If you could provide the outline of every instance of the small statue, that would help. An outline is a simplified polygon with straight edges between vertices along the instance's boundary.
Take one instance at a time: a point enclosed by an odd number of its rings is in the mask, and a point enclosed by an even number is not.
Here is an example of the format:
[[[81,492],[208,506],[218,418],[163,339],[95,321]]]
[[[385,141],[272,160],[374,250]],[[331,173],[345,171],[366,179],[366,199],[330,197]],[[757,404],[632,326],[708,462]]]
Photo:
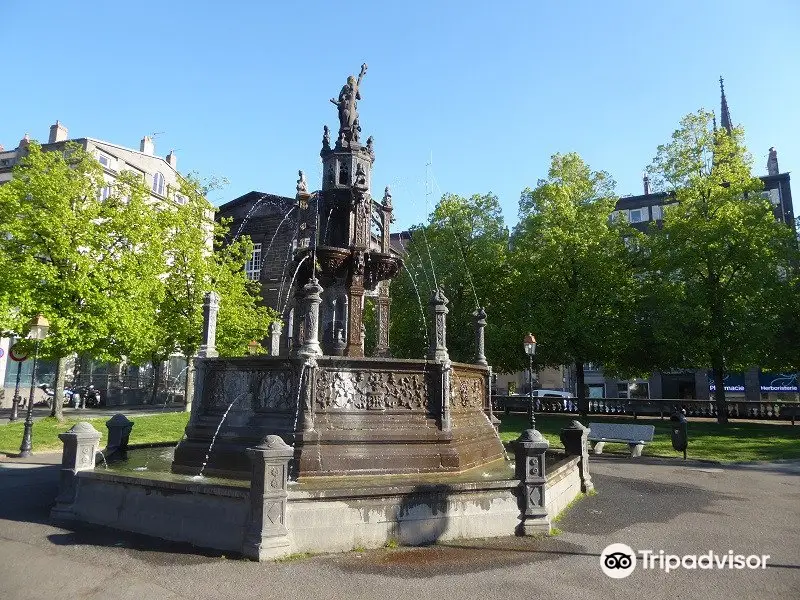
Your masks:
[[[297,182],[296,190],[298,194],[305,194],[308,192],[307,183],[303,170],[298,170],[299,178]]]
[[[326,124],[323,131],[323,138],[322,142],[324,150],[331,150],[330,143],[330,130]]]
[[[369,136],[366,143],[366,147],[367,151],[370,155],[374,156],[374,140],[373,136]]]
[[[361,69],[361,71],[357,80],[352,75],[348,77],[347,82],[342,88],[339,95],[338,100],[331,98],[330,101],[337,106],[340,124],[339,135],[339,144],[343,146],[348,145],[352,141],[357,142],[359,138],[359,134],[361,130],[358,117],[357,106],[357,101],[361,99],[360,92],[360,85],[364,75],[367,70],[367,64],[363,63]]]
[[[366,172],[364,171],[363,164],[359,163],[356,170],[355,179],[353,186],[356,190],[361,191],[366,191],[368,188],[366,178]]]
[[[383,206],[387,208],[391,208],[392,206],[392,197],[389,186],[386,186],[384,195],[383,200]]]

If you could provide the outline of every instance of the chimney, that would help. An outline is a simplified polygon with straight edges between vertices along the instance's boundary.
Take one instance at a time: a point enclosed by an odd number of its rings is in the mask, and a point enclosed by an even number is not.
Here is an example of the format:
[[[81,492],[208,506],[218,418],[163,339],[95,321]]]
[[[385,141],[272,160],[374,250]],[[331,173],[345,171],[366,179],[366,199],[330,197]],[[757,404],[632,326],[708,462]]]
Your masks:
[[[175,170],[177,170],[177,158],[174,152],[174,150],[171,150],[169,154],[168,154],[166,158],[166,162]]]
[[[52,143],[66,141],[68,138],[68,132],[67,128],[58,121],[50,127],[49,143]]]
[[[25,133],[24,137],[20,140],[18,147],[19,148],[23,149],[28,147],[30,142],[30,138],[28,133]]]
[[[646,172],[643,175],[643,181],[644,195],[649,195],[650,191],[650,181],[648,176]]]
[[[767,169],[768,175],[779,175],[779,170],[777,158],[777,152],[774,147],[770,147],[768,159],[767,164]]]
[[[149,155],[154,155],[154,144],[152,140],[149,136],[144,136],[140,143],[140,152]]]

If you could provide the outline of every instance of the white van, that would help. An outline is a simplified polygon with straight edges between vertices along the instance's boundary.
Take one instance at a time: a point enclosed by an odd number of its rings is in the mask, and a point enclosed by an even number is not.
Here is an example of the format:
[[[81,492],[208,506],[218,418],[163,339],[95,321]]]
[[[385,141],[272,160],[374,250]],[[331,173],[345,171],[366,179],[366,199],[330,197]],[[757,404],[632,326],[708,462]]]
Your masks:
[[[544,404],[551,411],[567,411],[571,412],[577,409],[577,401],[571,392],[548,389],[535,389],[532,394],[535,399],[535,405],[534,409],[537,411],[541,410]],[[511,396],[501,396],[493,399],[494,409],[508,412],[512,410],[526,410],[530,401],[530,394],[522,394]],[[561,399],[553,402],[555,398]]]

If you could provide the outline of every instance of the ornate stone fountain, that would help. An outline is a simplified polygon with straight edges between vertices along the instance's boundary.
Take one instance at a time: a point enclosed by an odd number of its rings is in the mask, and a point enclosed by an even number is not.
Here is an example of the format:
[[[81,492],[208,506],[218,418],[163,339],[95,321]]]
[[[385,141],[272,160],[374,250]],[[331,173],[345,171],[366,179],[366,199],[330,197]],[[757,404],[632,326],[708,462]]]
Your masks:
[[[338,138],[332,147],[326,125],[322,141],[323,189],[310,194],[302,170],[297,184],[298,244],[295,256],[294,308],[289,328],[293,344],[287,357],[265,356],[225,359],[208,356],[199,360],[196,393],[191,420],[174,456],[173,471],[239,478],[250,478],[250,461],[245,450],[262,442],[269,435],[278,435],[294,448],[293,475],[299,478],[322,475],[382,475],[412,473],[457,472],[503,459],[503,449],[489,418],[489,371],[480,349],[477,364],[451,363],[446,346],[447,299],[440,289],[431,299],[430,348],[426,359],[404,360],[390,358],[389,336],[390,282],[402,268],[402,258],[391,251],[389,241],[393,206],[388,187],[380,203],[372,199],[370,188],[375,153],[372,137],[362,146],[357,105],[366,68],[363,64],[359,78],[350,77],[336,100],[340,124]],[[366,293],[376,297],[377,342],[374,357],[364,357],[362,326]],[[209,456],[208,450],[222,417],[230,409]]]
[[[549,519],[589,486],[586,429],[578,424],[561,432],[567,453],[549,457],[557,464],[545,475],[546,440],[535,430],[526,430],[515,445],[515,466],[505,459],[503,448],[490,419],[489,372],[483,346],[486,312],[479,308],[473,315],[476,345],[474,365],[450,362],[446,341],[448,302],[442,289],[430,297],[428,356],[418,360],[391,359],[389,341],[389,284],[403,263],[389,248],[392,203],[388,188],[380,204],[371,200],[370,183],[374,151],[371,138],[362,147],[357,107],[365,64],[358,79],[350,77],[336,101],[340,122],[339,137],[332,148],[326,126],[323,141],[323,190],[309,194],[302,171],[297,186],[299,244],[295,254],[294,304],[288,329],[293,342],[286,356],[217,357],[214,342],[218,296],[210,292],[205,300],[203,336],[190,421],[170,463],[172,448],[124,449],[132,423],[124,419],[109,420],[109,440],[119,440],[119,448],[106,448],[110,469],[94,469],[99,433],[86,422],[59,436],[64,442],[60,490],[52,516],[59,521],[83,521],[242,554],[262,561],[297,552],[321,552],[380,547],[392,540],[404,544],[423,544],[445,539],[548,533]],[[374,294],[378,311],[376,356],[365,357],[361,338],[365,295]],[[270,346],[275,352],[280,329],[274,329]]]

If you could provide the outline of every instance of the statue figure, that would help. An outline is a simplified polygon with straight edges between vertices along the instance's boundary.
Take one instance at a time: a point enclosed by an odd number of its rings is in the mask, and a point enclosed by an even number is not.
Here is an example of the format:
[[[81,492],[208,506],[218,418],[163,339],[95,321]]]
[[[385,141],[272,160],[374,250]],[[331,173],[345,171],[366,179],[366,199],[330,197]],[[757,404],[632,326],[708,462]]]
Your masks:
[[[296,190],[298,194],[304,194],[308,192],[306,179],[303,170],[298,170],[299,178],[297,182]]]
[[[354,189],[362,193],[367,191],[368,187],[366,179],[366,173],[361,163],[358,163],[356,171],[355,178],[353,186]]]
[[[388,208],[392,208],[392,197],[389,186],[386,186],[384,195],[383,200],[383,205]]]
[[[367,140],[366,147],[367,151],[370,155],[374,156],[374,140],[373,136],[369,136]]]
[[[324,126],[323,134],[323,138],[322,142],[324,151],[325,150],[330,150],[330,133],[329,129],[327,125]]]
[[[330,101],[337,106],[340,124],[339,135],[339,144],[345,146],[351,142],[358,142],[361,129],[359,122],[357,108],[357,101],[361,99],[360,92],[360,85],[364,75],[367,70],[367,64],[363,63],[357,80],[352,75],[348,77],[347,83],[341,89],[338,100],[331,98]]]

